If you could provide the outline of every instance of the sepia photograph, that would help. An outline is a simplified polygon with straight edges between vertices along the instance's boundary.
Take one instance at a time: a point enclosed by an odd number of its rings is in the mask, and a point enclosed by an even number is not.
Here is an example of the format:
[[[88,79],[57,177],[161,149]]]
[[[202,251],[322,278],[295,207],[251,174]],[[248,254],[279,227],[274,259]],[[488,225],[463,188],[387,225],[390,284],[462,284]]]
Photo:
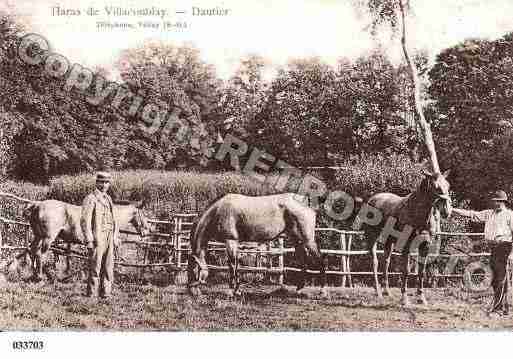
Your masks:
[[[0,0],[0,331],[8,335],[8,352],[44,352],[54,333],[74,333],[85,338],[94,333],[277,333],[317,332],[316,337],[365,340],[361,333],[506,333],[512,330],[513,138],[513,2],[506,0],[259,0],[176,0]],[[288,337],[291,344],[306,337]]]

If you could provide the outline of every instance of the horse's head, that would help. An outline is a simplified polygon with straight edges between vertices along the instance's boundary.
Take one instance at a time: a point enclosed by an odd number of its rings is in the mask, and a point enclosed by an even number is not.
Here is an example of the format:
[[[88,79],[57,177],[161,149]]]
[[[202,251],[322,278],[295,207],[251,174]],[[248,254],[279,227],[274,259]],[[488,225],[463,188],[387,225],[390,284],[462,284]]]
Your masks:
[[[147,218],[144,214],[142,210],[144,206],[144,202],[142,201],[132,205],[131,206],[133,209],[130,221],[129,221],[139,233],[142,237],[149,235],[150,231],[150,226]]]
[[[198,256],[191,254],[189,257],[187,270],[188,274],[188,288],[192,293],[192,288],[196,287],[201,284],[206,284],[206,280],[208,276],[208,268],[205,261],[201,260]]]
[[[425,170],[424,173],[425,177],[421,185],[423,191],[429,195],[433,202],[433,207],[436,207],[440,212],[443,218],[447,218],[450,216],[452,209],[452,202],[450,197],[449,192],[450,185],[446,178],[451,170],[446,170],[443,174],[439,173],[431,173]]]

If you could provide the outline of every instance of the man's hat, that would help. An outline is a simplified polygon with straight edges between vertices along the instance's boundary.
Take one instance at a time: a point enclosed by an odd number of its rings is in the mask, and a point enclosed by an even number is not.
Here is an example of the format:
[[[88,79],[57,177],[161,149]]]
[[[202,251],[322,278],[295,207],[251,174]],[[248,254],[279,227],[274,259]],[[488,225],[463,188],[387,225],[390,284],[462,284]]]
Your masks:
[[[103,172],[98,172],[96,177],[96,181],[99,182],[111,182],[111,180],[112,178],[110,173],[102,171]]]
[[[495,192],[494,192],[491,199],[493,201],[506,201],[508,200],[507,195],[504,191],[500,190],[499,190]]]

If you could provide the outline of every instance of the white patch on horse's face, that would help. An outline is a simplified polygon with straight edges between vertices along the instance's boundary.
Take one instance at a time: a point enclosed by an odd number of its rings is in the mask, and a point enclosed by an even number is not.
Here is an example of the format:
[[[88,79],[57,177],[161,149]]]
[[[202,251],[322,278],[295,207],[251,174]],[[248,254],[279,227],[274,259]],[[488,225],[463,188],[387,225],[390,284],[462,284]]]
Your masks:
[[[435,191],[437,195],[449,195],[450,184],[449,183],[443,175],[439,175],[433,180],[435,180],[434,185]]]

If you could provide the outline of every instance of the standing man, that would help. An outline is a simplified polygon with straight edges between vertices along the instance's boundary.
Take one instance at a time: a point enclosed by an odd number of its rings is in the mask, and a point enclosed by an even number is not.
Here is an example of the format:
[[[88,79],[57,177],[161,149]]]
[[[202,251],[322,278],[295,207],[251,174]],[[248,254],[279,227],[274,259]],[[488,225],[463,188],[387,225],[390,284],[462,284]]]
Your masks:
[[[96,179],[96,189],[84,199],[82,210],[81,224],[87,243],[89,258],[89,272],[87,290],[87,296],[101,296],[105,298],[110,298],[112,291],[114,264],[114,249],[115,237],[118,232],[118,226],[115,219],[111,197],[107,193],[111,183],[111,175],[107,172],[98,172]]]
[[[490,243],[491,251],[491,256],[490,263],[492,271],[492,286],[494,290],[494,299],[492,309],[490,314],[502,314],[509,315],[507,268],[508,258],[512,250],[513,212],[505,206],[508,199],[504,191],[500,190],[495,192],[491,199],[493,205],[491,209],[480,211],[476,211],[453,208],[453,213],[470,218],[474,221],[483,222],[485,223],[484,233],[485,241]]]

